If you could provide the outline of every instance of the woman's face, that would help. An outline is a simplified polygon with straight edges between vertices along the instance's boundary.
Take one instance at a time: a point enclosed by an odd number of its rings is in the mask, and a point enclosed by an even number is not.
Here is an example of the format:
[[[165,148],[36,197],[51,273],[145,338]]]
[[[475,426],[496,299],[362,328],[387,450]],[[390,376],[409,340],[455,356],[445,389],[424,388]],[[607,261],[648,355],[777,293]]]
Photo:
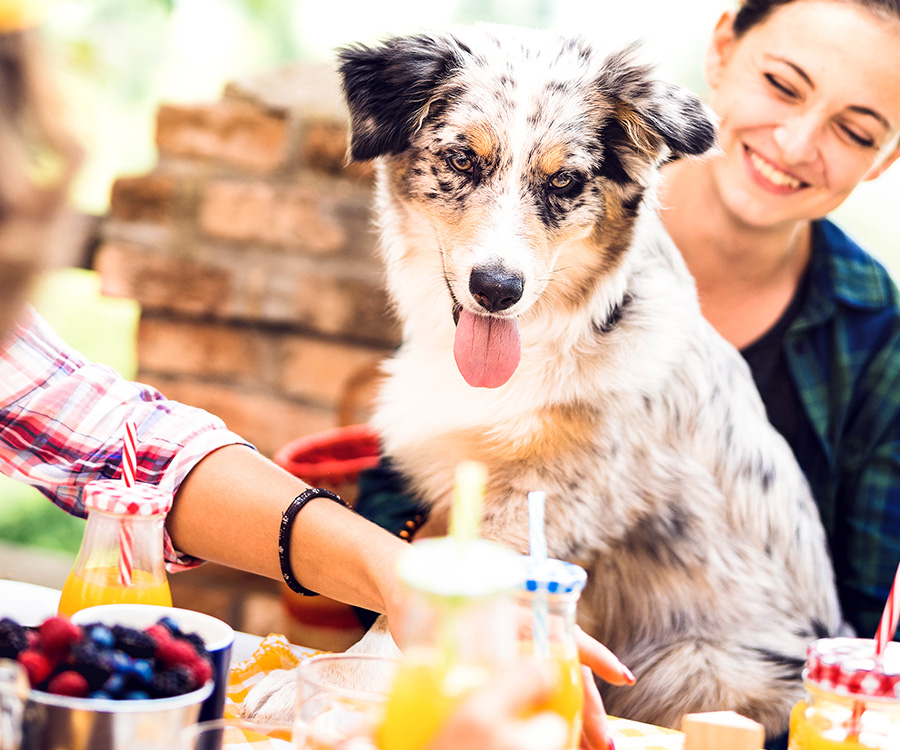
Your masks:
[[[736,39],[731,28],[732,16],[726,13],[717,26],[707,60],[710,103],[720,118],[720,144],[724,153],[710,162],[716,191],[727,210],[746,223],[760,227],[823,216],[840,204],[860,181],[878,176],[900,153],[900,19],[883,20],[851,2],[836,0],[797,0],[774,11],[767,20]]]

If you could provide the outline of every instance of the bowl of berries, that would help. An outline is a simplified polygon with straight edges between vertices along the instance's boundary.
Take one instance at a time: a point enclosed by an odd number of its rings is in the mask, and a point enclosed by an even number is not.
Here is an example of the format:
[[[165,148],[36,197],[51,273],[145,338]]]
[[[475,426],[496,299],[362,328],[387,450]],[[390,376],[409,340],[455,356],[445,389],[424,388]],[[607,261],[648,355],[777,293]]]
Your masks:
[[[0,657],[16,659],[28,675],[30,687],[24,713],[22,750],[55,750],[60,747],[75,750],[143,750],[177,747],[181,729],[196,722],[202,705],[213,690],[213,666],[202,639],[179,628],[173,621],[162,618],[145,628],[95,621],[78,624],[64,617],[52,617],[35,627],[25,627],[8,618],[0,619]]]

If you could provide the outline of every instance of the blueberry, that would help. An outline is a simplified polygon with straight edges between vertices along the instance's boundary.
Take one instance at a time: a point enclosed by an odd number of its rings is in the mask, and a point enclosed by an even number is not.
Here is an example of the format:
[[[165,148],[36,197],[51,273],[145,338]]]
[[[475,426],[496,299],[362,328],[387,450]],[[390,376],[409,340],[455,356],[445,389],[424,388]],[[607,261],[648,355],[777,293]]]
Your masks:
[[[121,696],[125,688],[126,678],[120,674],[112,674],[102,686],[102,691],[115,698]]]
[[[180,635],[180,629],[177,623],[172,618],[168,616],[163,616],[158,622],[164,626],[171,631],[173,635]]]
[[[89,638],[99,647],[105,649],[112,649],[115,645],[115,637],[109,628],[102,624],[98,624],[91,627],[89,631]]]
[[[132,690],[125,693],[122,697],[122,699],[127,700],[144,700],[149,699],[150,695],[146,692],[141,690]]]
[[[154,670],[149,660],[143,659],[137,659],[132,663],[131,672],[138,682],[144,685],[150,685],[154,678]]]
[[[96,699],[110,700],[114,697],[109,693],[103,690],[96,690],[88,695],[89,698]]]
[[[111,658],[114,671],[119,674],[125,675],[131,672],[133,659],[120,650],[114,650]]]

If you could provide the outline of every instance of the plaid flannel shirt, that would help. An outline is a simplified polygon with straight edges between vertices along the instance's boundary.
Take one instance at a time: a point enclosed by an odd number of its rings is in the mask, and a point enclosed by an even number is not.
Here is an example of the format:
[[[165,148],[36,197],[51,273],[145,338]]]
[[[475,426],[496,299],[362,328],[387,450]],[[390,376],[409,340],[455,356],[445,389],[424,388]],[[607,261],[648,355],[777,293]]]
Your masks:
[[[791,445],[816,497],[832,556],[843,613],[861,637],[873,637],[900,559],[900,296],[887,271],[829,220],[815,221],[809,293],[785,335],[783,346],[790,373],[809,422]]]
[[[81,491],[87,482],[98,479],[120,478],[124,422],[130,419],[137,423],[138,449],[136,479],[174,494],[194,465],[211,452],[228,444],[247,444],[241,437],[227,430],[221,420],[200,409],[167,400],[154,388],[125,380],[110,367],[89,362],[62,342],[39,316],[29,309],[0,349],[0,473],[33,485],[60,507],[75,516],[86,517]],[[165,557],[170,571],[199,564],[200,560],[177,552],[165,534]]]

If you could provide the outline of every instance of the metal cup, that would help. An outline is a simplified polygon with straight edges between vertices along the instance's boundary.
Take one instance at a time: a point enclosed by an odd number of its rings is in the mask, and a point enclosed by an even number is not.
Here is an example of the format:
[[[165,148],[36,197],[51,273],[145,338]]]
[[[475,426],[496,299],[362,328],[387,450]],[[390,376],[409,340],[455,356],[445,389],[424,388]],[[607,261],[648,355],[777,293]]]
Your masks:
[[[67,697],[31,690],[25,709],[21,750],[171,750],[178,747],[180,734],[184,728],[196,722],[203,702],[214,689],[211,681],[199,689],[183,695],[167,698],[140,700],[109,700]]]

